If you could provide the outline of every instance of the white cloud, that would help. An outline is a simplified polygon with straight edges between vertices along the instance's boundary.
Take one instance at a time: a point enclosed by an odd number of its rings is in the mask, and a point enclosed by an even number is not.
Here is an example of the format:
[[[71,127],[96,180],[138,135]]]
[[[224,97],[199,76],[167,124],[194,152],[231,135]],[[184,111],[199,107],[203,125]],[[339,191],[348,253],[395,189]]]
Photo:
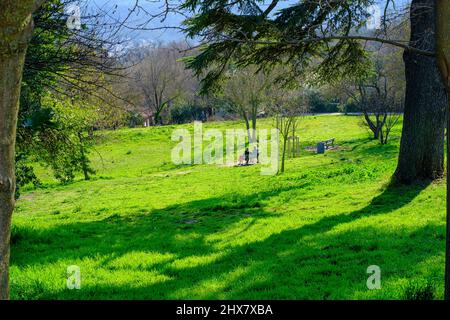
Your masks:
[[[380,9],[378,5],[373,5],[368,8],[368,13],[370,14],[370,18],[368,19],[367,24],[366,23],[368,29],[377,29],[379,28],[381,24],[381,20],[382,14]]]

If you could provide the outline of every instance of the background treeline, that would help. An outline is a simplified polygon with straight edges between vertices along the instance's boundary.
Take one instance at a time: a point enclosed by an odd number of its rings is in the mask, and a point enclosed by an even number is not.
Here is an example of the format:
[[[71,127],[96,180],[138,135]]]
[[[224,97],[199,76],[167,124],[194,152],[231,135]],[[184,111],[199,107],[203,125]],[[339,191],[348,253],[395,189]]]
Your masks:
[[[200,82],[191,72],[184,67],[186,58],[197,53],[184,42],[166,44],[162,43],[131,49],[122,59],[121,63],[128,67],[124,81],[114,88],[116,92],[121,94],[124,99],[121,108],[130,114],[121,125],[128,126],[146,126],[168,124],[178,124],[191,122],[195,120],[205,121],[231,119],[237,119],[242,116],[235,110],[229,106],[229,96],[222,94],[199,95]],[[307,107],[309,113],[375,113],[380,107],[381,100],[391,99],[384,108],[391,112],[401,112],[398,105],[404,94],[404,69],[400,50],[391,48],[374,48],[372,64],[367,66],[367,73],[350,81],[324,85],[316,84],[311,80],[299,79],[298,86],[302,87],[303,102]],[[261,115],[270,116],[271,100],[266,98],[266,104],[260,111]],[[240,81],[233,74],[226,82]],[[241,87],[241,91],[246,89]]]
[[[123,127],[151,126],[188,123],[196,120],[203,121],[241,119],[248,129],[256,129],[258,117],[274,117],[276,124],[291,123],[294,118],[311,113],[356,113],[361,115],[361,124],[367,127],[370,133],[383,144],[387,143],[391,128],[396,124],[403,109],[404,89],[404,68],[400,49],[377,45],[367,47],[369,58],[364,70],[345,80],[320,82],[314,73],[306,72],[289,83],[284,83],[280,78],[290,70],[280,66],[268,72],[251,67],[243,68],[229,63],[220,89],[201,94],[201,84],[197,76],[185,66],[201,51],[185,42],[159,43],[143,46],[125,46],[116,30],[109,29],[104,14],[98,13],[83,17],[81,28],[75,31],[66,27],[67,15],[65,10],[72,0],[48,0],[34,15],[35,30],[27,52],[21,91],[16,153],[16,173],[18,186],[16,196],[20,195],[20,187],[30,183],[39,184],[33,168],[36,163],[49,167],[60,182],[71,182],[79,172],[87,181],[94,172],[89,163],[89,154],[95,145],[95,132],[104,129],[114,130]],[[292,134],[287,130],[285,139]],[[127,49],[117,50],[120,46]],[[291,128],[295,132],[296,124]]]

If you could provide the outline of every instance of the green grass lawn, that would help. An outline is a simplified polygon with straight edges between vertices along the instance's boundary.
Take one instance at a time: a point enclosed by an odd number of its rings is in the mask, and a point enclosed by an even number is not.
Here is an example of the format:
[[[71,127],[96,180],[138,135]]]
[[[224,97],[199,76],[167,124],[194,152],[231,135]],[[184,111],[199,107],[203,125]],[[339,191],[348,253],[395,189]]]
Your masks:
[[[302,120],[300,133],[302,148],[333,136],[341,150],[318,155],[302,150],[301,157],[287,160],[285,175],[261,176],[259,166],[230,167],[208,165],[178,166],[171,163],[171,133],[175,126],[119,130],[99,133],[98,143],[92,155],[97,174],[91,181],[78,180],[68,185],[60,185],[42,168],[38,171],[45,184],[39,189],[25,191],[17,206],[13,221],[11,268],[11,294],[13,299],[375,299],[442,298],[445,238],[445,182],[401,187],[391,186],[389,182],[396,165],[401,127],[395,128],[390,145],[383,146],[369,139],[368,131],[359,125],[360,118],[353,116],[311,116]],[[66,289],[67,269],[70,265],[80,266],[82,282],[80,291]],[[381,290],[368,290],[366,270],[371,264],[381,267]],[[243,127],[239,122],[206,123],[207,128],[217,127],[221,129]],[[270,127],[271,120],[260,121],[260,127]]]

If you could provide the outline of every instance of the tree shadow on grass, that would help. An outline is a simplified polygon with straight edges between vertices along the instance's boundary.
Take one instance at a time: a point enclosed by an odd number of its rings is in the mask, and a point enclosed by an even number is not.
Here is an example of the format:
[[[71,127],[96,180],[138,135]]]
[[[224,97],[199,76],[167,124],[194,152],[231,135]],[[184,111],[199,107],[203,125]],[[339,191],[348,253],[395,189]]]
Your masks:
[[[202,239],[207,235],[217,233],[241,221],[246,220],[241,234],[259,219],[269,219],[277,217],[277,213],[269,212],[264,209],[265,201],[282,193],[294,190],[300,190],[308,186],[310,182],[299,182],[289,186],[245,195],[232,194],[223,196],[191,201],[183,204],[172,205],[162,209],[156,209],[149,211],[144,208],[137,209],[124,215],[118,214],[113,214],[97,221],[81,222],[62,224],[46,229],[40,230],[32,228],[13,226],[11,241],[12,247],[12,263],[20,267],[51,263],[61,259],[75,259],[91,256],[96,254],[115,255],[120,255],[132,249],[139,250],[150,249],[154,250],[175,248],[180,257],[188,256],[200,252],[209,252],[209,245],[204,244]],[[185,238],[184,242],[177,240],[177,235]],[[185,248],[179,251],[180,244]],[[42,252],[50,253],[43,257]]]
[[[388,144],[382,145],[376,140],[364,138],[359,138],[347,141],[342,144],[345,153],[354,155],[355,157],[361,156],[365,158],[370,157],[374,159],[381,157],[386,158],[396,159],[399,149],[399,140],[396,136]]]
[[[100,269],[113,276],[117,273],[144,272],[164,276],[164,280],[150,284],[137,278],[135,283],[111,284],[89,282],[79,291],[44,291],[38,295],[32,290],[26,294],[28,298],[103,299],[228,298],[233,299],[314,299],[345,298],[359,290],[364,290],[367,266],[375,262],[382,264],[391,258],[399,265],[411,267],[440,252],[440,245],[427,248],[420,244],[429,236],[430,228],[424,227],[418,230],[397,230],[393,231],[371,227],[349,227],[336,233],[334,229],[359,220],[393,212],[411,202],[428,185],[424,183],[416,186],[402,187],[390,185],[364,208],[348,213],[324,217],[312,223],[236,244],[220,247],[220,239],[211,240],[210,235],[220,234],[233,226],[239,230],[232,234],[234,238],[244,237],[256,224],[269,223],[280,216],[264,209],[264,200],[289,190],[303,188],[305,183],[242,197],[234,195],[229,199],[215,198],[195,201],[147,213],[139,212],[123,216],[114,215],[100,221],[62,225],[43,231],[25,229],[17,233],[12,252],[12,265],[19,267],[42,267],[60,262],[82,262],[84,258],[97,258]],[[134,252],[163,254],[166,258],[155,261],[142,261],[137,267],[131,264],[117,265],[117,259],[125,259]],[[385,266],[389,270],[396,270],[396,264],[387,262]],[[443,244],[442,227],[436,236]],[[409,241],[413,238],[417,246],[411,248]],[[22,297],[20,287],[12,290]]]
[[[336,215],[325,217],[316,222],[303,227],[301,233],[305,235],[318,232],[325,232],[340,224],[350,223],[363,218],[388,213],[394,211],[408,204],[423,190],[431,183],[429,182],[422,182],[413,186],[405,186],[397,185],[392,181],[381,194],[373,198],[367,206],[359,210],[354,211],[350,213],[343,213]]]
[[[413,280],[415,276],[415,267],[442,252],[444,248],[443,240],[444,226],[427,226],[412,230],[390,231],[372,227],[350,230],[334,235],[320,236],[307,242],[300,242],[292,238],[295,232],[282,232],[256,244],[251,244],[234,248],[221,258],[211,263],[175,268],[172,262],[162,264],[158,270],[163,274],[168,275],[170,279],[151,284],[139,283],[120,285],[111,283],[89,284],[80,291],[75,292],[65,291],[53,296],[49,293],[49,298],[78,299],[242,299],[349,299],[354,298],[355,293],[363,294],[369,291],[366,286],[368,275],[366,271],[368,266],[375,264],[382,268],[382,284],[401,279]],[[377,297],[400,299],[404,297],[403,287],[393,289],[388,286],[387,290],[379,292]],[[410,248],[413,234],[418,245],[426,241],[434,240],[438,245],[428,247],[421,245]],[[436,277],[433,270],[426,278]],[[438,271],[438,281],[443,279],[443,275]]]

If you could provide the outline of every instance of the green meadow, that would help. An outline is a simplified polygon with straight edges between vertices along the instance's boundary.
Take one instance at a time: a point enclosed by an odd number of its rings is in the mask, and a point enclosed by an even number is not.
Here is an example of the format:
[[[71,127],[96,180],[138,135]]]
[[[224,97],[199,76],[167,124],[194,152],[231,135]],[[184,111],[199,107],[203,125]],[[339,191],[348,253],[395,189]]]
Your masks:
[[[261,176],[259,166],[237,167],[210,165],[174,165],[171,160],[171,150],[177,143],[171,141],[172,130],[181,127],[192,129],[192,125],[155,127],[96,132],[96,145],[90,156],[97,173],[90,181],[83,181],[80,176],[75,182],[63,185],[55,181],[46,167],[37,170],[43,183],[38,189],[29,188],[23,191],[13,217],[11,264],[11,299],[443,299],[445,233],[445,181],[396,187],[390,180],[396,166],[401,128],[401,123],[394,129],[390,143],[384,146],[373,140],[357,116],[324,115],[304,117],[300,123],[301,157],[286,160],[286,173],[274,176]],[[336,138],[337,150],[320,155],[304,149],[328,138]],[[81,273],[81,289],[69,290],[66,286],[68,266],[79,266]],[[381,289],[369,290],[366,283],[369,275],[366,268],[375,264],[381,268]],[[204,128],[244,128],[242,122],[205,123]],[[259,120],[259,127],[270,128],[272,120]]]

